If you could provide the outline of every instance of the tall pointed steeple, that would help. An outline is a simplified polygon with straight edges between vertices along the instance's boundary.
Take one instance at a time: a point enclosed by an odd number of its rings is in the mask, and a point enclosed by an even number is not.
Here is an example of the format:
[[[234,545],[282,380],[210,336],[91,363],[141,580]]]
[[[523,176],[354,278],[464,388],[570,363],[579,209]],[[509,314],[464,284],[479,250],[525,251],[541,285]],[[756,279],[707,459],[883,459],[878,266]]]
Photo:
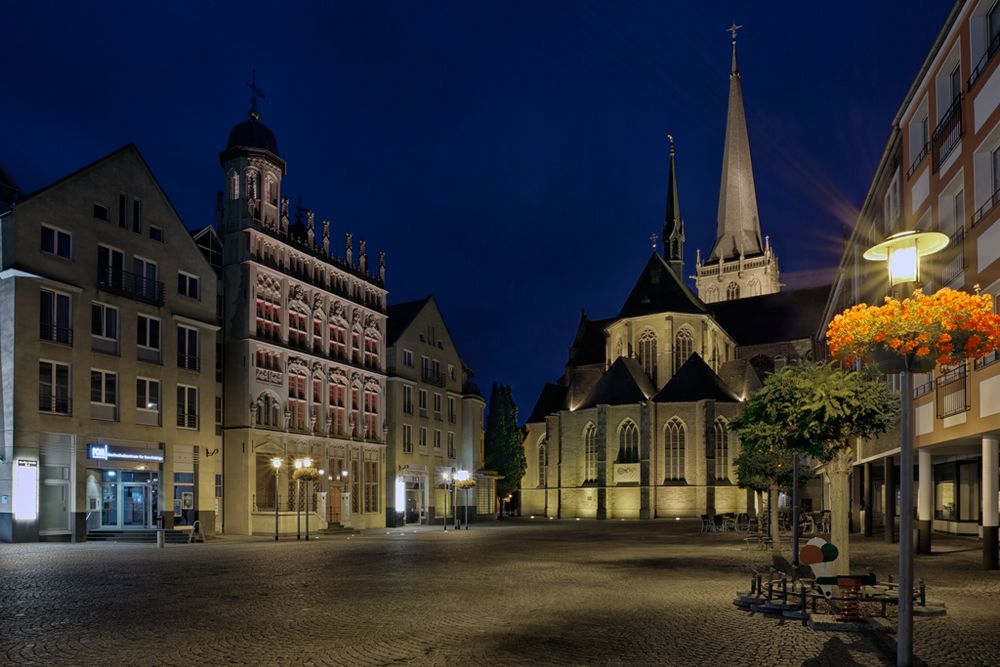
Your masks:
[[[741,26],[734,24],[729,29],[732,35],[732,58],[726,132],[718,213],[716,238],[708,262],[760,254],[764,251],[759,224],[757,204],[743,100],[740,74],[736,51],[736,32]]]
[[[664,258],[677,277],[683,280],[684,233],[683,222],[680,211],[678,190],[676,181],[675,152],[674,141],[672,135],[666,135],[670,144],[667,195],[664,225],[663,229],[664,251]]]

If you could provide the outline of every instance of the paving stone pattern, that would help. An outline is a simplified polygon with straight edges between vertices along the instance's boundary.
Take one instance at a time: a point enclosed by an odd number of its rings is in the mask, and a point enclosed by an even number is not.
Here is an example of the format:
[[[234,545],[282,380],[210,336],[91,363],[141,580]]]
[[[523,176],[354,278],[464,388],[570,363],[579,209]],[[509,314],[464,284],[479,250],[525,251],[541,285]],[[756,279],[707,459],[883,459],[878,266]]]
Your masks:
[[[887,665],[895,661],[865,633],[814,632],[800,624],[746,614],[731,606],[735,591],[746,587],[751,565],[769,561],[769,552],[745,551],[734,534],[699,535],[693,522],[572,522],[519,520],[456,532],[437,529],[392,529],[304,542],[224,538],[201,545],[171,545],[160,551],[149,545],[83,544],[0,545],[0,663],[60,665],[233,665]],[[927,664],[1000,665],[1000,575],[979,570],[979,550],[973,541],[953,540],[937,547],[941,553],[917,559],[918,576],[927,576],[932,596],[948,604],[948,616],[916,620],[916,653]],[[874,539],[855,545],[855,560],[885,570],[895,563],[893,547]]]

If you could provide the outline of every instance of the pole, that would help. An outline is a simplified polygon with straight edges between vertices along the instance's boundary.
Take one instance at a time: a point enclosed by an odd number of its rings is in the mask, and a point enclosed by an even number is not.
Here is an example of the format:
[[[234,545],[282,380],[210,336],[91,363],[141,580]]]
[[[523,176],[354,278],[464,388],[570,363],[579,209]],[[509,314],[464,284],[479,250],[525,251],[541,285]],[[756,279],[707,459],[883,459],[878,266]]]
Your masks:
[[[901,409],[900,491],[901,489],[900,526],[898,625],[897,640],[897,667],[909,667],[912,663],[913,576],[913,536],[912,532],[913,514],[913,440],[912,403],[912,374],[908,368],[900,372]]]
[[[468,516],[468,509],[469,501],[468,497],[469,493],[469,489],[466,489],[465,496],[466,494],[466,501],[464,513],[465,515],[465,529],[467,530],[469,529]]]
[[[279,482],[278,471],[276,468],[275,473],[275,533],[274,538],[276,542],[279,540],[279,499],[278,495],[279,487]]]
[[[452,489],[452,509],[454,526],[455,530],[459,529],[460,525],[457,513],[457,494],[458,488],[453,482]]]
[[[792,501],[792,562],[794,566],[799,566],[799,534],[800,530],[799,523],[799,501],[798,497],[799,491],[799,458],[797,453],[793,455],[793,478]]]
[[[306,490],[305,509],[305,540],[309,541],[309,516],[311,512],[310,510],[311,492],[311,484],[308,479],[305,483]]]
[[[444,531],[447,532],[447,512],[448,494],[451,492],[448,488],[447,480],[444,487],[445,489],[444,500],[443,523]]]
[[[297,525],[297,540],[301,540],[301,495],[302,481],[297,479],[296,492],[297,496],[296,501]]]

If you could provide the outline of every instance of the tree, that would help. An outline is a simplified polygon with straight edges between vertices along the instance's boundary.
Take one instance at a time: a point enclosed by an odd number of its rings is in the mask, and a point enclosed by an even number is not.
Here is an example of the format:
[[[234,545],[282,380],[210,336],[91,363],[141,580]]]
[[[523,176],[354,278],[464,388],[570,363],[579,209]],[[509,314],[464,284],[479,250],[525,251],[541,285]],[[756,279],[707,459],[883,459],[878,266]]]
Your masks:
[[[859,438],[869,439],[885,432],[895,424],[899,413],[899,397],[870,371],[847,371],[832,363],[806,362],[791,365],[768,377],[761,388],[748,403],[745,412],[732,425],[746,447],[761,452],[755,460],[757,465],[766,467],[768,460],[764,454],[773,457],[770,462],[776,466],[782,454],[803,453],[827,464],[827,473],[831,481],[832,526],[831,541],[840,549],[839,568],[843,573],[849,572],[849,501],[848,478],[852,463],[854,441]],[[747,467],[748,482],[760,477],[752,467]]]
[[[496,491],[498,498],[503,498],[517,490],[524,475],[527,466],[523,443],[523,435],[518,426],[518,412],[512,396],[511,388],[494,382],[492,386],[485,432],[484,452],[487,467],[502,476],[497,480]]]

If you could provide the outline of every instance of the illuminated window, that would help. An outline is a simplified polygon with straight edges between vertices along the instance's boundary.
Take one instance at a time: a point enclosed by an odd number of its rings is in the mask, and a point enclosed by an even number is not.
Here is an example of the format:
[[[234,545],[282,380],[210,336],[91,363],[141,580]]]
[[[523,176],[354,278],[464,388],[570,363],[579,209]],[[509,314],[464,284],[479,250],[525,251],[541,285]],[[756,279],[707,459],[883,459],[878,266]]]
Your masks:
[[[548,466],[547,451],[544,439],[542,441],[538,446],[537,452],[538,462],[538,488],[547,488],[547,470]]]
[[[674,372],[676,372],[691,355],[693,351],[693,337],[689,330],[685,328],[680,330],[675,337],[674,350]]]
[[[720,417],[715,420],[713,429],[714,435],[715,467],[715,477],[717,481],[728,479],[729,473],[729,437],[728,424],[724,418]]]
[[[735,282],[730,282],[727,288],[726,292],[727,296],[726,295],[727,300],[732,300],[740,298],[740,290],[739,285]]]
[[[597,428],[593,423],[587,425],[584,431],[585,460],[584,465],[584,482],[590,482],[597,481],[597,462],[598,456],[597,433]]]
[[[685,427],[683,422],[675,416],[667,422],[665,433],[665,446],[666,480],[684,481],[685,477]]]
[[[638,345],[638,355],[640,364],[644,372],[655,384],[656,380],[657,361],[656,357],[657,353],[657,342],[656,335],[652,331],[646,330],[640,335]]]
[[[341,434],[345,432],[345,426],[346,406],[345,402],[346,394],[346,387],[343,383],[331,381],[328,386],[329,420],[328,425],[331,432],[335,434]]]
[[[235,200],[239,198],[240,194],[239,176],[237,172],[231,170],[229,177],[229,196],[231,200]]]
[[[309,347],[309,336],[307,328],[307,316],[303,313],[293,310],[289,310],[288,315],[288,345],[305,349]]]
[[[617,463],[639,463],[639,432],[635,423],[630,420],[626,420],[619,429],[619,450]]]
[[[306,375],[294,372],[288,374],[288,407],[290,415],[290,421],[289,428],[299,430],[305,429],[306,401]]]

